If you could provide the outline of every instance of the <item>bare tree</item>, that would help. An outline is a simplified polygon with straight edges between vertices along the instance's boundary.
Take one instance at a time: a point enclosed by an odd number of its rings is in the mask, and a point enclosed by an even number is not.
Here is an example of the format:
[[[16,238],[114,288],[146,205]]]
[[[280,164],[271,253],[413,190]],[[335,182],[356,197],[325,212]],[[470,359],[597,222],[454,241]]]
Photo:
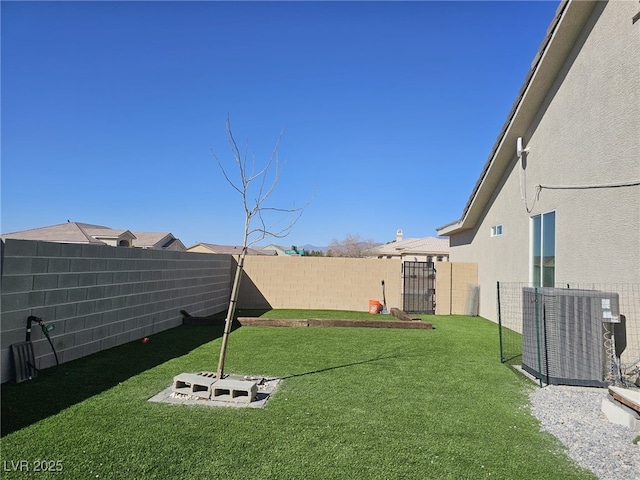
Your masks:
[[[360,258],[365,257],[371,254],[374,248],[379,245],[371,239],[366,240],[362,240],[358,234],[354,234],[348,233],[343,240],[338,240],[334,238],[331,242],[328,248],[327,256],[340,257],[349,257]]]
[[[215,152],[212,153],[220,168],[226,180],[241,196],[244,213],[244,225],[242,251],[239,255],[224,327],[222,343],[217,370],[217,379],[223,378],[228,341],[235,312],[238,298],[244,263],[248,248],[267,237],[284,238],[289,234],[311,200],[301,207],[284,208],[271,206],[268,202],[277,185],[285,162],[281,163],[279,157],[279,149],[284,130],[280,133],[268,160],[262,168],[257,169],[254,155],[248,163],[248,143],[242,153],[232,133],[230,119],[227,118],[226,127],[227,139],[238,174],[235,182],[230,176]],[[282,216],[290,215],[290,221],[281,228]],[[272,223],[268,223],[275,212],[278,218]]]

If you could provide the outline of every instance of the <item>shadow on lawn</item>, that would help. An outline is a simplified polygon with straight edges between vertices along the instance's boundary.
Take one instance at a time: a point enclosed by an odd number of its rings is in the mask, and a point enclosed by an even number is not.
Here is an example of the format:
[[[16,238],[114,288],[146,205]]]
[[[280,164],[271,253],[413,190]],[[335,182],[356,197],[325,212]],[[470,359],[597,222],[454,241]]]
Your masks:
[[[307,372],[297,374],[293,374],[281,377],[282,380],[316,374],[323,373],[329,371],[365,364],[373,363],[378,361],[395,358],[406,357],[406,355],[402,354],[389,354],[387,355],[379,355],[371,359],[354,362],[349,363],[325,368]]]
[[[102,392],[133,376],[163,363],[173,358],[181,356],[202,345],[222,336],[224,321],[206,326],[180,326],[152,335],[149,343],[143,344],[139,341],[135,341],[41,371],[37,378],[23,383],[6,383],[1,386],[1,437],[11,433],[57,413],[64,409]],[[233,329],[239,328],[239,324],[234,320]]]

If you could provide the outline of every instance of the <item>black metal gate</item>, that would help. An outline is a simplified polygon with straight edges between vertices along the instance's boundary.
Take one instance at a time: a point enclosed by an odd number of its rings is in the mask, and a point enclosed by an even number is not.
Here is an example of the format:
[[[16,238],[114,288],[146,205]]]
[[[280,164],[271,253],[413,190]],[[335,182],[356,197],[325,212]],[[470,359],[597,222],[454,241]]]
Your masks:
[[[433,262],[403,262],[403,310],[408,313],[412,313],[435,314],[435,278],[436,270]]]

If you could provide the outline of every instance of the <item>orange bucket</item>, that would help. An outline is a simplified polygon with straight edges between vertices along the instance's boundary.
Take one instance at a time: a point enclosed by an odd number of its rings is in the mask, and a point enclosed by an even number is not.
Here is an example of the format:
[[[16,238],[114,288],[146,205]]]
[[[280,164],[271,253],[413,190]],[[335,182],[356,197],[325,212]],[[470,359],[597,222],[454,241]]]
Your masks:
[[[383,307],[381,303],[377,300],[372,299],[370,300],[369,301],[369,313],[372,314],[377,314],[381,312]]]

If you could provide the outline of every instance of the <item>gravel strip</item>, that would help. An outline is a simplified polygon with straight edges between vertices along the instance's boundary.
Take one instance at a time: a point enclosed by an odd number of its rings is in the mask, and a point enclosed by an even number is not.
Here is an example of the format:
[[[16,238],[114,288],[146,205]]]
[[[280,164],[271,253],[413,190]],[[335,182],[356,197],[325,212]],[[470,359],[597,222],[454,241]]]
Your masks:
[[[610,422],[602,412],[602,401],[607,395],[607,389],[582,387],[550,385],[533,391],[530,396],[532,414],[541,422],[542,430],[551,433],[565,445],[568,456],[580,465],[592,471],[600,480],[640,480],[640,446],[632,443],[633,439],[640,434],[625,426]]]

